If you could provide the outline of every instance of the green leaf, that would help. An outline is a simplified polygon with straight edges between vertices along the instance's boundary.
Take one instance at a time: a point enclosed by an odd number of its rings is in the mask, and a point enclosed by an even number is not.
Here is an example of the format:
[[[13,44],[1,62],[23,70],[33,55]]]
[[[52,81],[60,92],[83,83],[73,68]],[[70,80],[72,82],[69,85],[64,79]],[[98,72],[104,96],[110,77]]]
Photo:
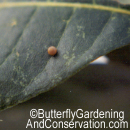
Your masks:
[[[5,3],[1,0],[0,7],[0,109],[4,109],[6,108],[27,100],[43,92],[47,91],[74,74],[82,68],[89,64],[93,60],[102,55],[106,54],[111,51],[117,48],[121,47],[130,43],[130,11],[124,9],[127,7],[122,5],[114,1],[108,0],[81,0],[80,3],[76,0],[62,0],[40,1],[31,2],[31,0],[27,2],[23,1],[15,2],[15,0],[9,0]],[[57,47],[58,51],[57,55],[53,57],[48,55],[47,50],[48,46],[53,46]]]

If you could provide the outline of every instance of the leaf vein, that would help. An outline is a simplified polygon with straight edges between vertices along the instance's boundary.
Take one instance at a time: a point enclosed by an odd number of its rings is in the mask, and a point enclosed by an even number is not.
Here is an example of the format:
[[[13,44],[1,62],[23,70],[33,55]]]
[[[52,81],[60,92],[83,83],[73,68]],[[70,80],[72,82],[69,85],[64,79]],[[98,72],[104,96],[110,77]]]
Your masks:
[[[10,52],[5,59],[0,65],[0,67],[6,62],[4,61],[8,61],[6,60],[11,56],[9,55],[13,54],[14,50],[15,52],[16,47],[18,44],[24,32],[24,31],[31,20],[31,19],[35,13],[36,11],[36,9],[35,9],[32,14],[31,17],[27,22],[24,29],[23,30],[18,37],[14,46]]]

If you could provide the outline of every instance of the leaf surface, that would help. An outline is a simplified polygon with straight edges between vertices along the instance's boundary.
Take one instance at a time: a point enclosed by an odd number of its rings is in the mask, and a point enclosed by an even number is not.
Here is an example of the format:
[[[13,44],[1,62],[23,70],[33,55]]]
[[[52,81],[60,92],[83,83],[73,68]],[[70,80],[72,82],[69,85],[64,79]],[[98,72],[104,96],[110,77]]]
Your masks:
[[[23,1],[8,0],[6,3],[2,0],[1,0],[0,7],[0,99],[0,109],[4,109],[8,107],[12,106],[29,99],[43,92],[47,91],[55,86],[72,75],[98,57],[107,53],[117,48],[121,47],[130,43],[130,11],[126,10],[125,5],[121,5],[115,1],[101,0],[81,0],[80,2],[76,0],[63,0],[37,1],[31,2],[31,0],[27,2]],[[53,46],[57,47],[58,51],[57,55],[53,57],[48,55],[47,50],[48,46]]]

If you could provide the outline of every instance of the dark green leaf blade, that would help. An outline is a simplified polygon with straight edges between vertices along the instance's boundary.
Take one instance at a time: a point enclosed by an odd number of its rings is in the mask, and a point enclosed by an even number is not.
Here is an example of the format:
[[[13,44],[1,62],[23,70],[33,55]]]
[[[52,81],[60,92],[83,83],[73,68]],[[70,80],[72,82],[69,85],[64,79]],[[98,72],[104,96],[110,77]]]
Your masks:
[[[0,95],[1,99],[0,106],[0,110],[24,101],[50,89],[55,86],[59,83],[75,73],[83,67],[90,63],[94,59],[111,51],[117,48],[121,47],[130,43],[130,12],[116,7],[112,8],[107,6],[99,5],[100,1],[97,6],[95,3],[90,4],[84,3],[80,4],[70,3],[62,3],[44,2],[40,3],[36,2],[24,2],[20,3],[13,3],[11,8],[7,6],[12,4],[10,3],[5,3],[1,9],[0,16],[1,20],[0,21],[0,44],[1,48],[0,63]],[[58,54],[53,57],[49,56],[47,52],[47,48],[52,45],[56,46],[58,50]],[[111,2],[112,6],[113,4],[112,0]],[[20,6],[19,8],[16,6]]]

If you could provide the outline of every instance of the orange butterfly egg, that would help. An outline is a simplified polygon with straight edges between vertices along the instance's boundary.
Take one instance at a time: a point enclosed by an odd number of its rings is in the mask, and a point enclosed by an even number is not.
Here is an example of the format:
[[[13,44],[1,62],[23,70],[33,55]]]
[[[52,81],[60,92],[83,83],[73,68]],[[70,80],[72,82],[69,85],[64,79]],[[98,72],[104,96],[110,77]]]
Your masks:
[[[52,46],[48,48],[48,54],[52,56],[54,56],[57,52],[57,51],[56,47]]]

